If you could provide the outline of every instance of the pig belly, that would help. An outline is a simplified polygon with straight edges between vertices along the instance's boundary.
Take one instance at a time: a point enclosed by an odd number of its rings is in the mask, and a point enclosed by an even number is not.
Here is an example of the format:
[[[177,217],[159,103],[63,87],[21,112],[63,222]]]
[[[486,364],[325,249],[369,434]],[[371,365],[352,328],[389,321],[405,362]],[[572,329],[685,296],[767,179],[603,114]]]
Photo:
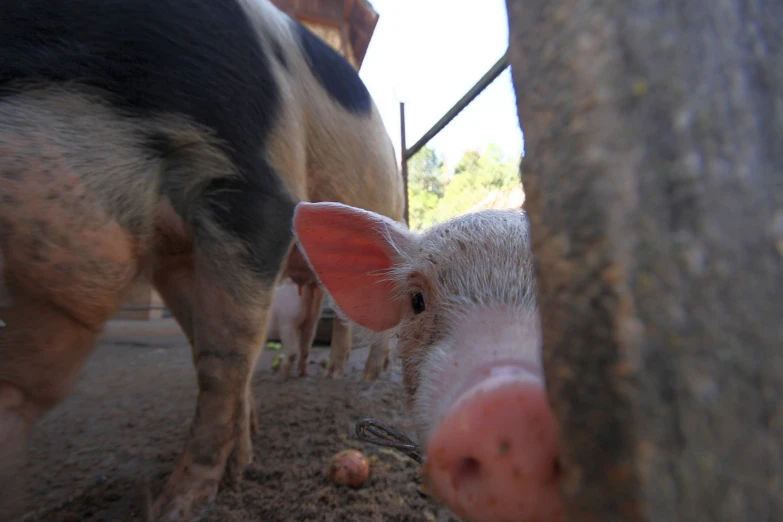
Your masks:
[[[267,332],[267,341],[280,341],[282,332],[289,328],[296,328],[298,319],[300,312],[300,298],[298,292],[298,286],[290,281],[284,281],[277,287],[271,309]]]

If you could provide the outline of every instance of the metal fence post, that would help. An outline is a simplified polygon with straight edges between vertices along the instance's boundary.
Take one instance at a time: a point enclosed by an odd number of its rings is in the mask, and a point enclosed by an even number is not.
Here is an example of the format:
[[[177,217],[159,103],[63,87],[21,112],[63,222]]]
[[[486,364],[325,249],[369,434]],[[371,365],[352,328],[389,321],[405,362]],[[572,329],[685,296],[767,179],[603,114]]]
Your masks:
[[[403,179],[404,193],[404,218],[406,226],[410,227],[409,220],[408,187],[408,174],[406,148],[405,112],[405,106],[404,102],[400,102],[400,120],[401,144],[400,148],[401,160],[401,171]]]

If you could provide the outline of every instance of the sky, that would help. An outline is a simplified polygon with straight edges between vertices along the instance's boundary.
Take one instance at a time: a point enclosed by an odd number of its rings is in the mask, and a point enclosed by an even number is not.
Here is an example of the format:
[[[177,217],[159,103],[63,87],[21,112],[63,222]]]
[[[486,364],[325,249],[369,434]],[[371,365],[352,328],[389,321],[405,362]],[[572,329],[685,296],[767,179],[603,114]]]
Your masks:
[[[380,16],[360,72],[378,107],[398,154],[400,150],[399,102],[404,100],[406,107],[406,139],[409,148],[458,101],[503,54],[508,44],[508,30],[505,0],[456,1],[452,0],[369,0]],[[448,167],[452,168],[466,150],[475,149],[483,150],[489,142],[497,144],[509,155],[522,154],[523,139],[517,117],[515,96],[511,81],[510,72],[507,68],[493,83],[429,143],[445,160]]]

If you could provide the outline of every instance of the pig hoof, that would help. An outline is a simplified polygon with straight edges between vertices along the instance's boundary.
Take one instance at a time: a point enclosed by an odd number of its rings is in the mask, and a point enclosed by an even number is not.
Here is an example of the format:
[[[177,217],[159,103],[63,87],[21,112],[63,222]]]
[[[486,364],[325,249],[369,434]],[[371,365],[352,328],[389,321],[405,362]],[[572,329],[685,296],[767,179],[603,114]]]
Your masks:
[[[380,375],[382,370],[379,368],[372,367],[374,368],[366,368],[363,373],[362,380],[365,382],[373,382],[378,379]]]
[[[222,487],[229,489],[238,492],[244,470],[250,462],[252,456],[244,454],[242,455],[236,455],[236,451],[229,460],[221,483]],[[245,453],[244,449],[239,452]]]
[[[226,441],[224,447],[212,447],[210,452],[204,452],[202,447],[195,445],[197,453],[189,451],[193,441],[189,439],[185,453],[180,456],[177,466],[170,476],[162,493],[156,501],[151,511],[152,516],[151,520],[155,522],[190,522],[204,519],[212,508],[220,486],[236,489],[241,482],[244,471],[252,461],[252,441],[250,436],[252,420],[252,413],[238,404],[241,413],[237,417],[232,436],[225,432],[213,433],[213,439]],[[228,458],[221,461],[220,455],[226,453],[226,444],[231,448]]]
[[[337,377],[338,370],[335,364],[335,363],[330,362],[326,368],[324,372],[324,376],[328,378],[337,378],[338,376]]]
[[[330,367],[329,367],[325,375],[330,378],[335,379],[339,379],[343,377],[344,375],[344,370],[345,369],[332,366]]]
[[[239,433],[235,442],[234,448],[228,459],[223,477],[223,483],[231,488],[236,490],[241,482],[244,471],[251,464],[253,457],[253,448],[251,436],[252,430],[252,413],[246,421],[238,426]]]

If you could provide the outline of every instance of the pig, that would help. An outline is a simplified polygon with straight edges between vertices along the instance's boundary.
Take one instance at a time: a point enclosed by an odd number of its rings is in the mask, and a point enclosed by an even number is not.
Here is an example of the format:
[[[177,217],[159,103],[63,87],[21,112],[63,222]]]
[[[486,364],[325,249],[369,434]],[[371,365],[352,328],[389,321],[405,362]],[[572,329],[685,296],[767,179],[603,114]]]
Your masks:
[[[293,248],[287,259],[281,278],[291,280],[298,286],[301,297],[299,306],[304,315],[297,319],[299,326],[298,343],[302,343],[297,353],[291,344],[292,351],[287,353],[286,358],[288,362],[281,365],[281,373],[286,378],[290,371],[290,364],[299,357],[299,375],[305,375],[307,359],[315,334],[325,295],[318,286],[315,277],[302,256],[298,248]],[[349,321],[336,315],[333,321],[333,327],[330,348],[330,357],[325,372],[325,376],[340,379],[344,374],[344,368],[350,353],[352,342],[352,328]],[[374,382],[389,365],[390,338],[381,336],[370,336],[370,348],[361,379],[366,382]],[[289,291],[285,291],[286,299],[293,299]]]
[[[349,357],[353,343],[353,325],[347,318],[335,315],[333,322],[332,335],[330,345],[330,356],[323,375],[336,379],[342,378],[345,373],[345,366]],[[373,382],[388,368],[390,349],[390,338],[374,336],[368,339],[370,347],[362,374],[362,382]]]
[[[373,99],[352,65],[300,23],[286,16],[267,0],[114,0],[27,0],[3,3],[0,15],[0,242],[2,292],[0,346],[0,488],[15,474],[15,462],[37,421],[66,396],[108,319],[114,315],[139,275],[150,279],[190,341],[199,390],[193,419],[179,457],[149,511],[152,520],[184,521],[202,517],[214,502],[220,485],[236,486],[253,455],[251,433],[258,429],[250,380],[263,341],[274,287],[293,248],[291,225],[295,205],[301,201],[340,201],[402,221],[403,186],[394,150]],[[0,504],[0,518],[12,515]]]
[[[338,203],[299,203],[295,209],[293,224],[297,245],[319,281],[331,294],[340,312],[371,332],[388,332],[396,342],[395,354],[401,359],[405,394],[425,457],[424,470],[432,492],[456,514],[472,522],[560,522],[563,518],[556,422],[547,400],[541,353],[541,331],[527,217],[523,210],[484,210],[452,218],[418,235],[382,215]]]
[[[300,286],[288,279],[281,282],[276,289],[270,313],[269,323],[267,329],[267,339],[278,338],[281,342],[284,356],[279,370],[282,377],[287,378],[290,373],[292,363],[298,360],[298,369],[300,377],[307,375],[307,359],[315,334],[317,323],[321,313],[322,298],[313,298],[314,293],[322,293],[318,287],[307,285],[302,289],[305,294],[300,294]]]
[[[280,375],[286,379],[290,374],[292,363],[297,362],[299,376],[306,376],[309,351],[315,337],[317,323],[322,312],[323,292],[317,285],[300,286],[291,279],[287,279],[278,284],[272,304],[267,332],[267,340],[276,339],[281,341],[284,356],[280,366]],[[351,350],[352,341],[350,321],[338,316],[333,319],[333,326],[330,347],[330,357],[324,373],[326,377],[339,378],[344,375],[344,367]],[[363,376],[364,382],[372,382],[388,367],[389,341],[373,343],[365,365]]]

